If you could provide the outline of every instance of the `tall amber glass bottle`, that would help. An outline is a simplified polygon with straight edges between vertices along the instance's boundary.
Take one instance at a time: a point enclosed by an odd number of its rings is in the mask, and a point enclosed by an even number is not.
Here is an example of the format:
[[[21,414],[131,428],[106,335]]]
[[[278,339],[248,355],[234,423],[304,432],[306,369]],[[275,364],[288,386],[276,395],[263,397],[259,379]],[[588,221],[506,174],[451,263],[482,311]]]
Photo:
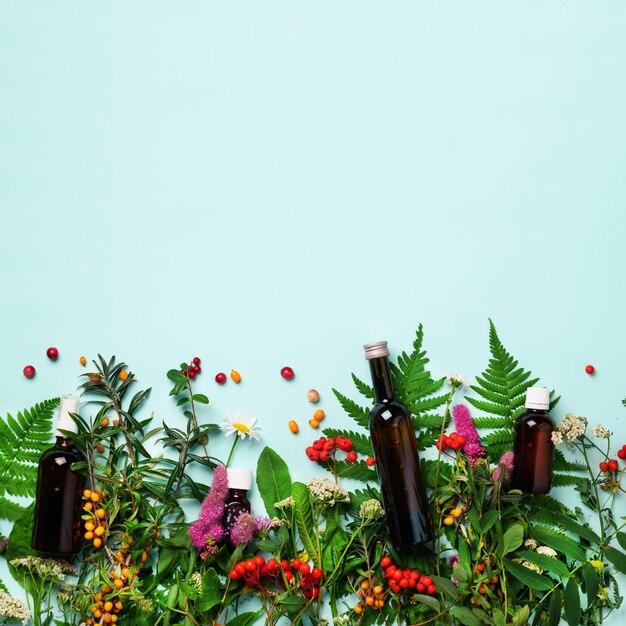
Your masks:
[[[369,425],[381,490],[391,541],[399,549],[407,549],[432,539],[432,531],[428,514],[428,501],[422,484],[416,437],[411,419],[407,408],[395,400],[393,385],[388,359],[389,352],[385,341],[365,345],[365,354],[370,366],[376,403],[369,417]]]
[[[84,476],[71,470],[72,463],[84,460],[84,456],[75,444],[74,439],[59,431],[77,432],[77,426],[69,414],[78,412],[79,399],[71,396],[63,396],[61,400],[56,435],[56,445],[45,452],[40,458],[38,476],[32,545],[34,549],[45,553],[63,556],[72,556],[80,550],[81,496],[87,482]]]
[[[527,411],[518,418],[515,428],[514,465],[511,483],[511,487],[527,493],[547,493],[551,489],[554,453],[554,446],[551,436],[555,429],[555,424],[548,412],[550,401],[549,390],[545,388],[532,387],[527,390],[525,406]]]

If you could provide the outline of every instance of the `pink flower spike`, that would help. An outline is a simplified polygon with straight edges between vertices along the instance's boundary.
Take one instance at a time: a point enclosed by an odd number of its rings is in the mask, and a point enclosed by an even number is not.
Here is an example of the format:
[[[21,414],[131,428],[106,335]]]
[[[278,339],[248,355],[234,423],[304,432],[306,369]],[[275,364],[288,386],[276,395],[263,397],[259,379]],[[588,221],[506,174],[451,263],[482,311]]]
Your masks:
[[[249,513],[243,512],[238,517],[231,531],[230,536],[231,541],[234,545],[247,544],[253,539],[257,526],[257,519]]]
[[[463,451],[469,458],[472,465],[475,465],[478,459],[485,456],[485,451],[481,444],[476,428],[470,414],[468,407],[462,404],[453,407],[453,413],[455,422],[456,432],[465,438],[465,442],[462,447]]]
[[[504,481],[509,481],[510,479],[514,464],[514,453],[511,451],[505,451],[502,455],[497,466],[492,475],[493,480],[496,481],[500,480],[501,472],[503,469],[504,473]]]

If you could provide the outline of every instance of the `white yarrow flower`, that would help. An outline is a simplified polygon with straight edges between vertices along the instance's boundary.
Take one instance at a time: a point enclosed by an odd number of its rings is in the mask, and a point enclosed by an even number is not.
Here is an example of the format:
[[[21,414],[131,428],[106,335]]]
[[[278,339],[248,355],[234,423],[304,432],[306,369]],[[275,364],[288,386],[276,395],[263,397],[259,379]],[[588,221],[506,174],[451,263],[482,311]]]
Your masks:
[[[552,431],[551,438],[554,445],[558,445],[563,442],[563,437],[562,433],[558,430],[557,430],[553,432]]]
[[[314,497],[318,504],[325,506],[332,506],[339,503],[350,503],[350,497],[347,491],[332,481],[326,478],[313,478],[306,484],[310,492]]]
[[[524,541],[524,547],[528,548],[528,549],[532,550],[536,549],[538,544],[537,544],[536,540],[530,538]]]
[[[592,437],[599,439],[605,439],[610,436],[611,432],[601,424],[597,424],[592,430]]]
[[[547,546],[539,546],[537,549],[537,553],[548,556],[554,558],[558,557],[557,556],[557,552],[553,549]]]

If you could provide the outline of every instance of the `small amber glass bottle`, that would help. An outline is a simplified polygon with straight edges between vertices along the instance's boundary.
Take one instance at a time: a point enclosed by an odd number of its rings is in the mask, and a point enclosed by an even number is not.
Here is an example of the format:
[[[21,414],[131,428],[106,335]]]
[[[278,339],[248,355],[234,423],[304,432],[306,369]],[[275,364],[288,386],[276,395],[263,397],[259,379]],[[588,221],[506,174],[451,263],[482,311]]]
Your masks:
[[[555,429],[555,424],[548,412],[550,401],[549,389],[544,388],[532,387],[527,390],[525,406],[527,411],[518,418],[515,428],[514,465],[511,483],[511,487],[527,493],[548,493],[551,489],[554,453],[554,446],[551,436]]]
[[[232,468],[228,468],[227,471],[229,490],[226,498],[224,512],[222,520],[225,531],[226,542],[232,547],[234,547],[230,540],[230,533],[238,518],[243,512],[251,513],[251,507],[248,497],[248,492],[252,485],[252,471],[247,469]]]
[[[57,424],[56,445],[42,454],[39,464],[32,544],[33,549],[49,554],[69,557],[79,552],[81,543],[81,500],[86,481],[85,476],[71,469],[72,464],[84,460],[84,456],[71,437],[61,431],[77,432],[77,426],[69,413],[78,413],[79,398],[64,395],[61,399]]]

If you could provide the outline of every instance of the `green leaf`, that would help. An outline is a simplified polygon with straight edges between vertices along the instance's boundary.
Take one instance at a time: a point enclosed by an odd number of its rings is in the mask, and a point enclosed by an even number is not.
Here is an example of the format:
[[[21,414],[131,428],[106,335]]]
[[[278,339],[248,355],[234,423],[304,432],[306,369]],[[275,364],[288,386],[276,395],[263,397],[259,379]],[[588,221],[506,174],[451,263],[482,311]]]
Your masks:
[[[194,402],[201,404],[209,404],[209,400],[207,396],[203,394],[195,394],[191,397],[193,397]]]
[[[260,611],[254,612],[246,612],[239,615],[235,617],[228,622],[226,626],[251,626],[262,613],[262,608]]]
[[[369,417],[370,409],[364,409],[355,402],[345,396],[335,389],[332,390],[343,409],[352,418],[361,426],[366,429],[369,429]]]
[[[626,533],[622,532],[617,532],[616,537],[618,541],[618,542],[623,549],[626,550]]]
[[[565,589],[564,597],[565,601],[565,617],[569,626],[578,626],[581,615],[581,610],[580,597],[578,588],[578,584],[574,577],[570,577]]]
[[[456,586],[452,583],[450,579],[438,576],[432,575],[431,577],[438,590],[442,591],[448,595],[452,601],[456,601],[458,597],[458,590]]]
[[[204,575],[202,579],[202,590],[200,595],[197,600],[197,609],[201,612],[206,612],[221,602],[223,593],[223,589],[219,579],[219,577],[215,569],[209,568]]]
[[[626,555],[622,552],[612,547],[607,547],[604,552],[605,558],[611,562],[615,566],[617,570],[626,575]]]
[[[38,554],[31,546],[35,505],[31,504],[28,508],[24,510],[20,516],[16,521],[10,534],[5,556],[12,576],[19,583],[24,586],[25,575],[24,570],[18,569],[9,562],[15,559],[19,559],[28,556]]]
[[[553,586],[550,579],[528,568],[509,559],[504,559],[504,563],[507,570],[510,573],[523,584],[533,589],[541,591],[549,591]]]
[[[435,612],[439,612],[441,609],[441,605],[439,601],[434,597],[423,594],[413,594],[412,599],[425,604],[434,610]]]
[[[257,465],[256,480],[260,495],[263,500],[267,514],[270,518],[278,516],[278,512],[274,506],[274,504],[292,495],[292,490],[291,479],[288,467],[283,458],[270,448],[265,446],[259,457]]]
[[[453,607],[449,613],[462,624],[465,626],[482,626],[482,621],[469,609],[465,607]]]
[[[550,601],[549,612],[548,626],[556,626],[560,623],[561,617],[561,612],[562,596],[560,588],[556,588],[553,593],[552,597]]]
[[[183,373],[179,370],[172,369],[167,372],[167,378],[176,383],[181,382],[185,382],[186,384],[186,377],[182,374]]]
[[[600,580],[598,574],[593,566],[589,563],[585,563],[582,568],[582,573],[585,584],[585,589],[587,597],[587,602],[590,606],[596,599],[600,584]]]
[[[529,605],[525,605],[516,612],[512,618],[511,626],[522,626],[527,623],[530,617],[530,610],[528,606]]]
[[[601,538],[587,525],[584,526],[567,516],[561,515],[555,519],[558,525],[571,532],[583,538],[596,545],[601,545]]]
[[[318,549],[316,530],[314,523],[311,496],[308,488],[304,483],[295,482],[292,486],[295,503],[295,515],[299,536],[305,549],[309,554],[318,567],[321,561],[321,556]]]
[[[552,557],[532,551],[521,551],[517,553],[519,557],[538,566],[543,569],[549,571],[560,579],[565,579],[570,575],[569,568],[564,563],[556,558]]]
[[[531,529],[537,541],[550,547],[561,553],[579,561],[585,561],[585,552],[574,540],[564,535],[555,532],[545,527],[536,526]]]
[[[492,510],[486,512],[483,516],[480,521],[480,529],[482,535],[486,534],[489,530],[500,517],[500,512],[496,510]]]
[[[505,531],[501,548],[501,554],[504,555],[516,550],[522,544],[524,536],[524,530],[521,524],[516,523],[512,525]]]

